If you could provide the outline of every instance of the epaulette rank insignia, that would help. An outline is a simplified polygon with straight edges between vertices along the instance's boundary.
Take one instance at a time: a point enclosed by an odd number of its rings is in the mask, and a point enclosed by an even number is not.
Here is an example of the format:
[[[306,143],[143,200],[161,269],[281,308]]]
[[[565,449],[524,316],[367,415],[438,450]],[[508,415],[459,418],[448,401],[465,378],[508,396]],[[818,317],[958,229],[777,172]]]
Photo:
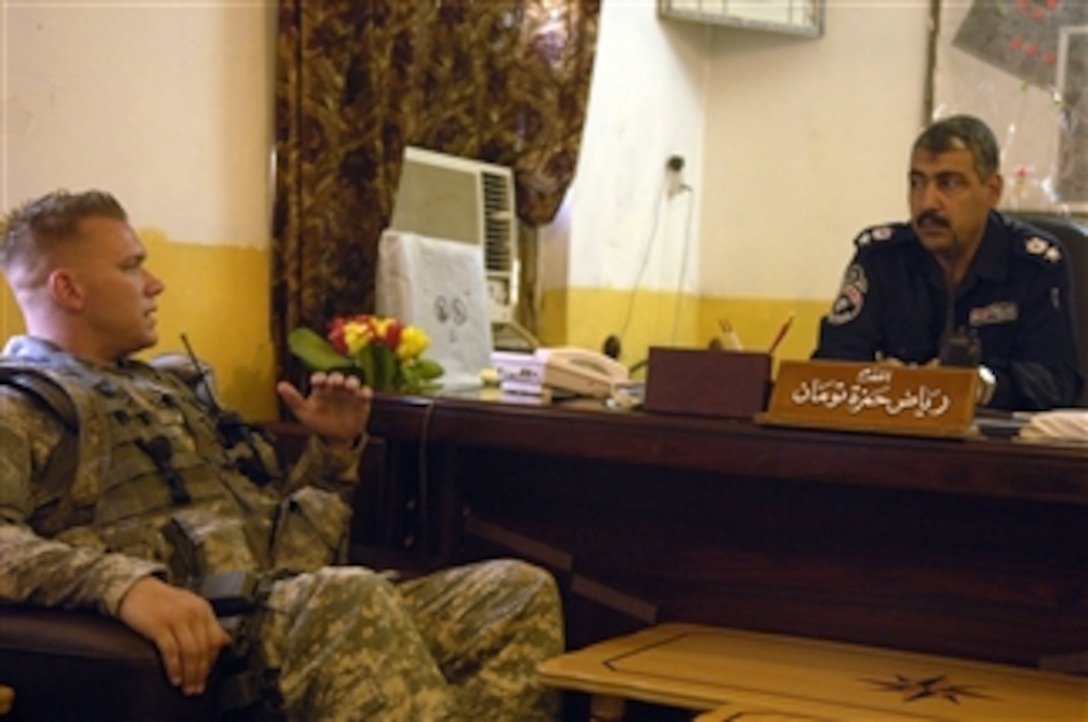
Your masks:
[[[1025,249],[1028,254],[1042,257],[1045,260],[1052,263],[1056,263],[1061,260],[1062,255],[1060,249],[1044,239],[1036,236],[1025,241]]]
[[[855,244],[859,247],[863,247],[868,245],[873,242],[885,241],[891,238],[893,234],[893,229],[888,226],[882,226],[869,229],[865,231],[855,240]]]
[[[873,241],[885,241],[891,238],[893,234],[893,229],[889,226],[884,226],[872,229],[871,233]]]

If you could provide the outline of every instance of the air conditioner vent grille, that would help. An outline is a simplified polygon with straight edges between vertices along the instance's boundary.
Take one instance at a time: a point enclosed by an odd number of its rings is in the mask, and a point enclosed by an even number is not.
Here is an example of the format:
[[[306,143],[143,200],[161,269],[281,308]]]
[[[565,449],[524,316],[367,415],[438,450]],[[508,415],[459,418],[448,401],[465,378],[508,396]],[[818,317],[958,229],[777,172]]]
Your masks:
[[[513,264],[511,248],[511,226],[514,221],[510,216],[509,210],[512,206],[510,195],[511,191],[506,176],[485,171],[481,173],[481,180],[485,213],[485,261],[488,271],[509,272]]]
[[[487,280],[492,323],[503,324],[512,322],[519,300],[518,224],[514,204],[514,179],[512,169],[472,159],[458,157],[426,149],[409,146],[404,151],[404,160],[390,223],[390,229],[419,234],[423,236],[480,246]]]

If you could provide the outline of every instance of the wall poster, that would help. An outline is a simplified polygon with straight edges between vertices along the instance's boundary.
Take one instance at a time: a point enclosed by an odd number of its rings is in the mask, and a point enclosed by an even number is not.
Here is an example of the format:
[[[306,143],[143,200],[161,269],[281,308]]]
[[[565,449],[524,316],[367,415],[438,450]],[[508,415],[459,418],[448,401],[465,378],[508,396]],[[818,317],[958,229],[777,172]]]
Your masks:
[[[979,116],[992,127],[1002,148],[1002,168],[1006,181],[1002,206],[1015,210],[1088,214],[1088,1],[1076,0],[939,0],[934,26],[934,65],[931,77],[932,116],[937,118],[963,112]]]

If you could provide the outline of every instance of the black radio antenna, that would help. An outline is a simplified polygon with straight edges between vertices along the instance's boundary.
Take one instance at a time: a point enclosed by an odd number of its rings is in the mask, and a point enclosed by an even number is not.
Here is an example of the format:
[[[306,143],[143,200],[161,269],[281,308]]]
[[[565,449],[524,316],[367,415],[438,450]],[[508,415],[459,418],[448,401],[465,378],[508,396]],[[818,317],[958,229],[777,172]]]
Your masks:
[[[199,383],[204,389],[208,399],[215,412],[223,412],[220,407],[214,390],[211,386],[207,378],[207,374],[195,353],[185,333],[181,333],[180,337],[197,375]]]

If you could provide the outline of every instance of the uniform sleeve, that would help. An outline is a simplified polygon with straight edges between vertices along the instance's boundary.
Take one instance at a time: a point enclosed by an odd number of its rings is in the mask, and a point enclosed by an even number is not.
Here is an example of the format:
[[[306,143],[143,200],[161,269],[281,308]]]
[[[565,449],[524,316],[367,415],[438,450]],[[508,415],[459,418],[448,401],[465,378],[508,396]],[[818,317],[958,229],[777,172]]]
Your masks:
[[[346,449],[335,449],[330,447],[315,436],[311,436],[303,452],[292,468],[288,480],[288,492],[306,486],[312,486],[338,494],[346,501],[350,501],[350,497],[358,481],[359,462],[366,444],[366,438],[364,434],[355,445]]]
[[[874,360],[881,345],[882,336],[879,311],[880,299],[879,289],[873,284],[874,276],[869,254],[859,250],[854,256],[844,274],[840,288],[830,310],[820,322],[818,345],[812,358],[868,362]]]
[[[94,609],[106,615],[116,616],[125,593],[136,581],[150,575],[165,576],[165,569],[155,563],[41,537],[31,528],[30,521],[37,507],[53,501],[42,494],[34,476],[41,467],[50,444],[32,445],[31,438],[41,441],[44,414],[37,412],[37,422],[32,418],[36,413],[9,395],[0,395],[0,601],[25,602],[49,607]],[[54,440],[59,432],[55,427],[52,432]],[[37,438],[30,433],[32,429],[38,433]]]
[[[990,362],[991,369],[995,374],[997,382],[990,405],[996,408],[1016,410],[1043,410],[1076,405],[1084,381],[1081,374],[1073,320],[1071,285],[1068,266],[1061,260],[1052,273],[1040,274],[1040,281],[1032,288],[1030,296],[1021,301],[1019,308],[1022,332],[1009,359]]]

